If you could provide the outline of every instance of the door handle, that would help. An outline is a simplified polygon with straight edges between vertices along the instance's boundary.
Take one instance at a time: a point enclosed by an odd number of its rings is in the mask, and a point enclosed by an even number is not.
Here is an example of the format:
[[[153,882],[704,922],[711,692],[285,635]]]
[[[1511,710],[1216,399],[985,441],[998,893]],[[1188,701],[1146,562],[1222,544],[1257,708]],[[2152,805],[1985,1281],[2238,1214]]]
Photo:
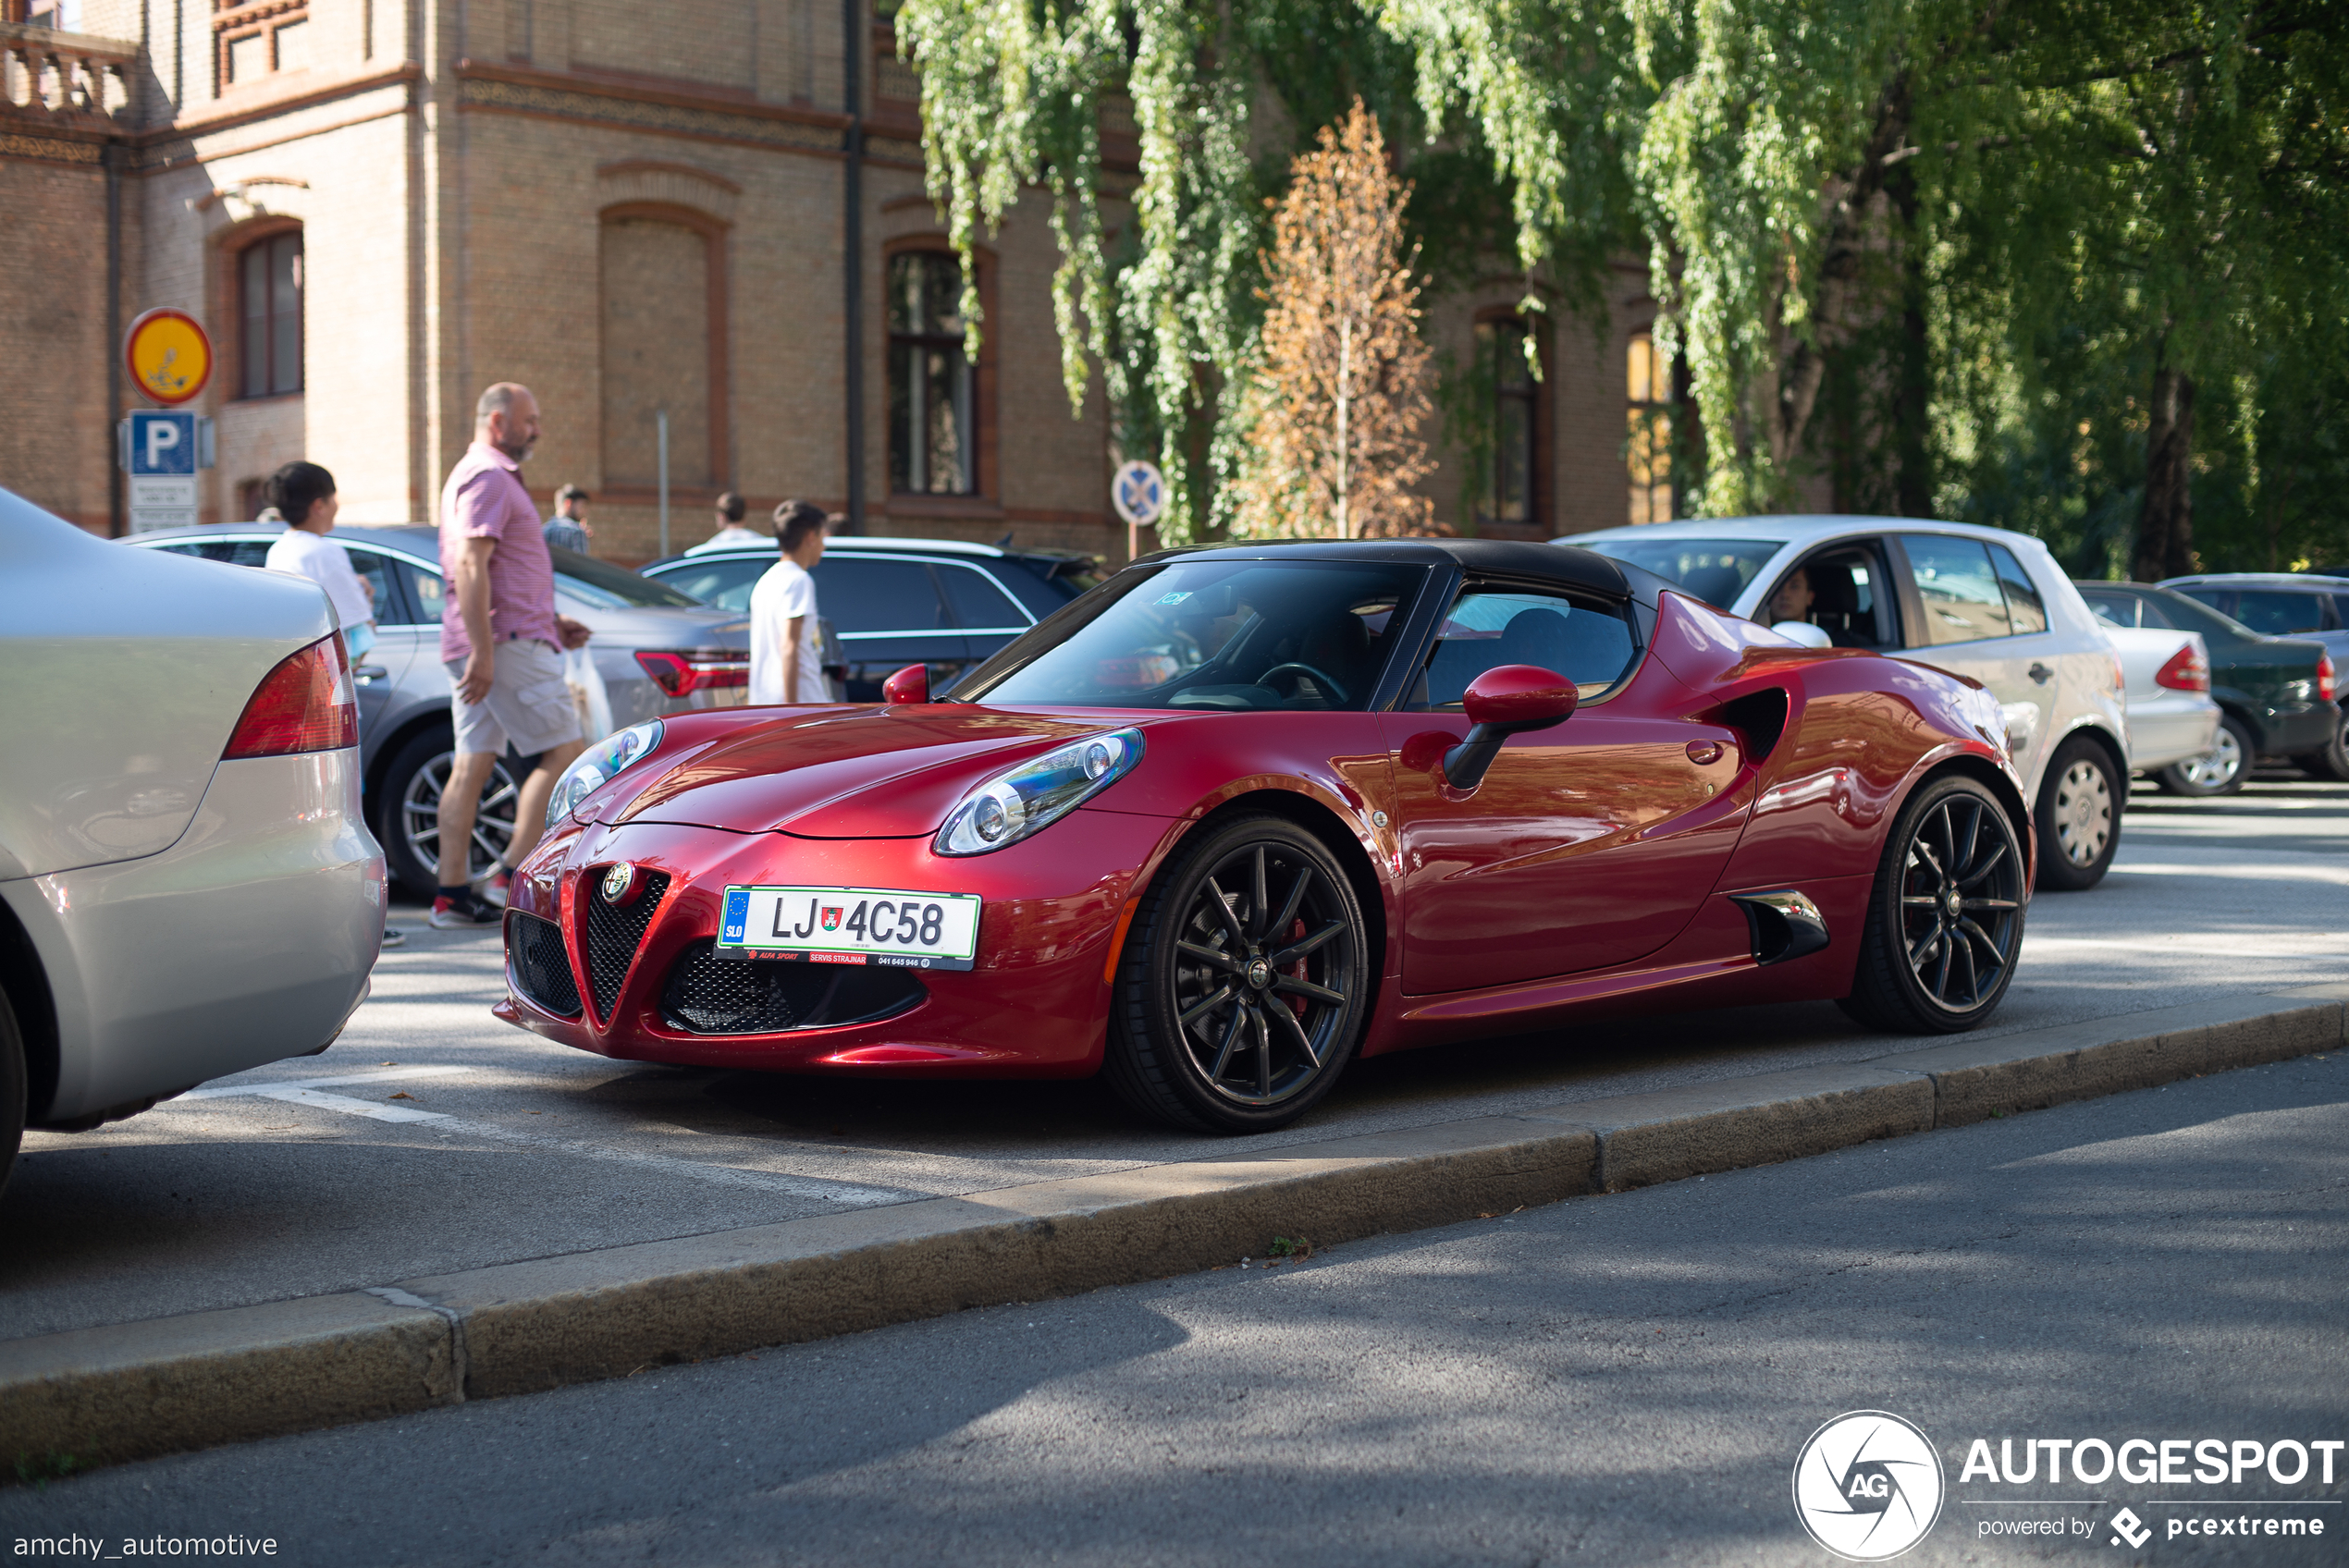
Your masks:
[[[2054,672],[2043,663],[2035,661],[2029,668],[2028,674],[2035,682],[2044,685],[2051,679]]]
[[[368,684],[379,680],[387,678],[388,672],[387,667],[362,665],[352,668],[351,674],[354,681],[360,684]]]

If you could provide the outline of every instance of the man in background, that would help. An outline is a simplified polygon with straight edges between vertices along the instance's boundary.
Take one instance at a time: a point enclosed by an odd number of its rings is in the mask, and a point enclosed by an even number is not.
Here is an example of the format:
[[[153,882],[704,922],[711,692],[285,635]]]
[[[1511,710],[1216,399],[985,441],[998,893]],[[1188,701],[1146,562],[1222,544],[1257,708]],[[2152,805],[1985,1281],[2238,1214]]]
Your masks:
[[[821,667],[818,644],[817,589],[811,572],[825,553],[825,514],[811,503],[790,499],[777,508],[775,516],[780,559],[757,581],[750,598],[750,673],[747,701],[753,704],[828,703],[833,699]]]
[[[564,675],[562,650],[585,644],[589,629],[556,613],[552,564],[541,522],[518,471],[541,434],[538,407],[527,387],[502,382],[484,391],[477,404],[474,440],[445,483],[440,508],[440,561],[445,582],[440,648],[451,688],[455,753],[438,805],[438,884],[430,920],[437,929],[486,925],[500,920],[511,870],[537,845],[554,782],[584,748],[580,723]],[[477,879],[469,876],[473,834],[483,788],[508,744],[535,764],[518,792],[512,837],[498,861]]]
[[[591,530],[586,524],[585,505],[590,498],[588,493],[575,484],[567,484],[556,492],[556,512],[545,524],[542,532],[547,544],[585,554],[590,553]]]
[[[767,536],[743,524],[747,504],[742,495],[730,491],[721,495],[715,504],[716,531],[709,539],[686,550],[687,555],[744,545],[765,545]]]

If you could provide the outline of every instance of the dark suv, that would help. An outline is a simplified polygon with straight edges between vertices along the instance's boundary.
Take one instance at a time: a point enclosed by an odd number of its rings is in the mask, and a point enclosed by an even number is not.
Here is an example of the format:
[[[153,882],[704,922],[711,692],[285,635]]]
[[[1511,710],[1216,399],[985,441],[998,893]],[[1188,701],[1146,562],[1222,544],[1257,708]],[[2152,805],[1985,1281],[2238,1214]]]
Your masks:
[[[941,692],[960,675],[1101,580],[1092,558],[1077,555],[1006,549],[956,541],[849,534],[830,539],[815,573],[819,611],[838,638],[845,666],[845,699],[879,703],[886,677],[916,662],[928,665],[932,691]],[[666,557],[639,569],[644,576],[710,605],[747,613],[752,588],[779,557],[773,544],[723,547]]]
[[[2221,705],[2221,729],[2232,739],[2236,765],[2231,769],[2187,769],[2183,764],[2156,775],[2157,782],[2174,793],[2208,794],[2238,790],[2254,759],[2262,755],[2288,757],[2314,778],[2349,780],[2349,751],[2345,751],[2334,657],[2317,637],[2265,635],[2208,602],[2220,591],[2198,586],[2178,590],[2120,581],[2076,584],[2094,614],[2114,625],[2159,627],[2201,632],[2210,659],[2210,695]]]

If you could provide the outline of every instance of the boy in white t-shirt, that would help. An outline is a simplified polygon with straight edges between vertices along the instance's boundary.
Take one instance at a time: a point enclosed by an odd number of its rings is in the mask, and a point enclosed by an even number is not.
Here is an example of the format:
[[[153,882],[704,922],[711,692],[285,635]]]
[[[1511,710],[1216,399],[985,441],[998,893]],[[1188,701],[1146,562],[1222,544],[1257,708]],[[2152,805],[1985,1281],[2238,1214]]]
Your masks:
[[[750,597],[750,669],[747,700],[752,704],[830,703],[832,699],[820,664],[816,583],[811,574],[825,551],[824,513],[810,503],[796,500],[785,502],[776,509],[775,521],[781,558],[758,580]]]

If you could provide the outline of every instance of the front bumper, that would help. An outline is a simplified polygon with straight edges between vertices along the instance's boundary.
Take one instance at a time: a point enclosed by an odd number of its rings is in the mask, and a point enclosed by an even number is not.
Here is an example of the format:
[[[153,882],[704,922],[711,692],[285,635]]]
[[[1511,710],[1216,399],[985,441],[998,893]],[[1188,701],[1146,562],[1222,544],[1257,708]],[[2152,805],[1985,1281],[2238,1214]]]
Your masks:
[[[385,910],[385,858],[361,817],[359,752],[352,750],[221,762],[187,831],[168,849],[147,857],[0,883],[0,893],[33,941],[55,1005],[60,1046],[56,1089],[46,1105],[31,1107],[32,1121],[65,1121],[318,1048],[332,1039],[365,996],[381,941]]]
[[[618,1059],[772,1070],[921,1075],[1082,1076],[1101,1060],[1110,996],[1106,967],[1127,900],[1182,826],[1166,818],[1082,809],[1027,841],[986,856],[943,859],[931,853],[928,838],[844,840],[642,823],[559,830],[514,879],[508,920],[508,998],[493,1010],[498,1017],[561,1043]],[[976,967],[968,971],[894,971],[918,979],[918,1000],[877,1021],[749,1034],[701,1034],[681,1025],[662,1002],[672,974],[717,933],[725,886],[777,883],[977,893],[983,899]],[[620,977],[602,970],[610,1006],[599,1005],[584,916],[605,867],[623,860],[670,880]],[[514,946],[517,915],[547,920],[557,927],[580,1010],[564,1017],[518,981]]]

